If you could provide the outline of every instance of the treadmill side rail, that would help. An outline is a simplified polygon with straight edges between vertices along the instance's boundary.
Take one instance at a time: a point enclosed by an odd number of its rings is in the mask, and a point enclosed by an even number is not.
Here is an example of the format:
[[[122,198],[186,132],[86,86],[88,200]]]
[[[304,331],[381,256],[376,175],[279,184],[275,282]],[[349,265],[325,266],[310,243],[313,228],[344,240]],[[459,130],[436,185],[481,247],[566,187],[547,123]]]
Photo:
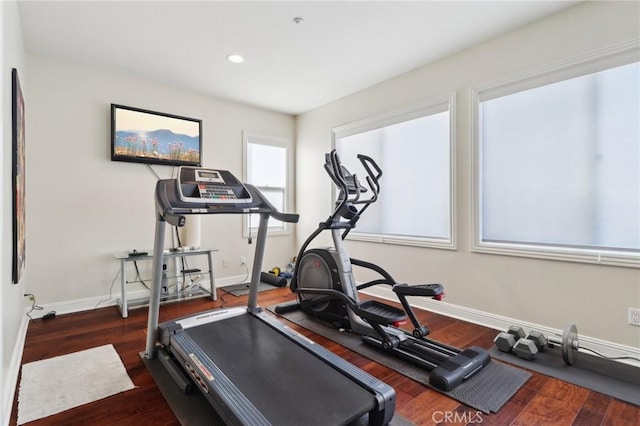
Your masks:
[[[171,346],[172,350],[176,357],[218,413],[222,417],[226,424],[233,425],[267,425],[271,424],[262,414],[208,357],[184,332],[173,336],[174,342],[180,343]]]

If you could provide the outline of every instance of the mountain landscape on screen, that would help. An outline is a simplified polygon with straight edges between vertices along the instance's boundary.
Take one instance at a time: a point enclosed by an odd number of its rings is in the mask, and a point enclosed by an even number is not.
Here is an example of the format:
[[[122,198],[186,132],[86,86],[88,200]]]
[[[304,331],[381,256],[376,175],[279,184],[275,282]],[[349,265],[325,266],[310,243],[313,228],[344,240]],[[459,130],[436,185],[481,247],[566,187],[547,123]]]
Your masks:
[[[171,130],[163,129],[149,131],[126,131],[120,130],[116,131],[115,136],[114,152],[116,156],[121,156],[145,158],[154,158],[164,160],[172,160],[192,162],[198,162],[200,154],[199,151],[199,137],[173,133]]]

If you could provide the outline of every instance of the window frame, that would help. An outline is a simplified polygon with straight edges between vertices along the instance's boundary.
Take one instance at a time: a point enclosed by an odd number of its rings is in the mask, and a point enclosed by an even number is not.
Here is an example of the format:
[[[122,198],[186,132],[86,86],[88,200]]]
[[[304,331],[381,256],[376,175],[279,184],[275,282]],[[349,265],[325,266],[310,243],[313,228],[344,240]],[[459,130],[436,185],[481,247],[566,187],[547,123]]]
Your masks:
[[[332,148],[337,149],[338,139],[369,131],[444,112],[449,112],[449,238],[423,237],[362,232],[355,228],[345,237],[349,240],[410,246],[435,248],[451,250],[457,250],[456,205],[456,93],[452,92],[419,103],[338,126],[332,129]],[[334,185],[332,191],[332,200],[336,199],[338,194]]]
[[[550,84],[559,82],[640,61],[640,40],[631,40],[548,65],[539,67],[478,86],[469,89],[471,121],[470,131],[471,151],[471,184],[472,192],[471,233],[471,252],[484,253],[533,258],[640,268],[640,252],[576,247],[567,245],[541,244],[484,241],[482,233],[482,160],[481,118],[480,114],[482,102]]]
[[[258,133],[243,131],[243,181],[253,185],[260,191],[261,187],[248,182],[248,143],[284,148],[286,153],[286,178],[284,190],[284,205],[283,212],[288,211],[293,205],[293,144],[291,139]],[[243,215],[242,228],[242,232],[243,238],[256,237],[258,230],[259,220],[251,220],[251,215]],[[268,227],[267,236],[291,235],[290,225],[283,221],[281,227]],[[261,143],[251,142],[251,139],[257,139]]]

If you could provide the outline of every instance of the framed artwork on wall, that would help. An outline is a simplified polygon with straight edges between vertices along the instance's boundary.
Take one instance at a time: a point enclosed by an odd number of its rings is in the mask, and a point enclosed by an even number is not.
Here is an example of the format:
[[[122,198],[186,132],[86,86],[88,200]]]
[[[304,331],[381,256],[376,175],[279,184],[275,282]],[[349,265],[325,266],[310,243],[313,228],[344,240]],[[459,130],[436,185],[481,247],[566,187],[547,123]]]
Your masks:
[[[26,225],[25,194],[25,106],[17,69],[12,69],[12,183],[13,205],[13,260],[12,275],[14,284],[19,283],[21,277],[25,267],[26,237],[25,231]]]

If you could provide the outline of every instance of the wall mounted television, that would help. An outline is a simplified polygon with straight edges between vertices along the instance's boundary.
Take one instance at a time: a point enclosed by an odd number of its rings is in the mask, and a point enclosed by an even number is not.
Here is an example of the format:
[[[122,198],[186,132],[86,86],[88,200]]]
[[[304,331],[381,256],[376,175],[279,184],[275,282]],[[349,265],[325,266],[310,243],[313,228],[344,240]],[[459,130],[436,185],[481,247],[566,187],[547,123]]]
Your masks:
[[[111,104],[111,160],[177,166],[184,165],[201,166],[202,150],[202,120],[114,104]]]

